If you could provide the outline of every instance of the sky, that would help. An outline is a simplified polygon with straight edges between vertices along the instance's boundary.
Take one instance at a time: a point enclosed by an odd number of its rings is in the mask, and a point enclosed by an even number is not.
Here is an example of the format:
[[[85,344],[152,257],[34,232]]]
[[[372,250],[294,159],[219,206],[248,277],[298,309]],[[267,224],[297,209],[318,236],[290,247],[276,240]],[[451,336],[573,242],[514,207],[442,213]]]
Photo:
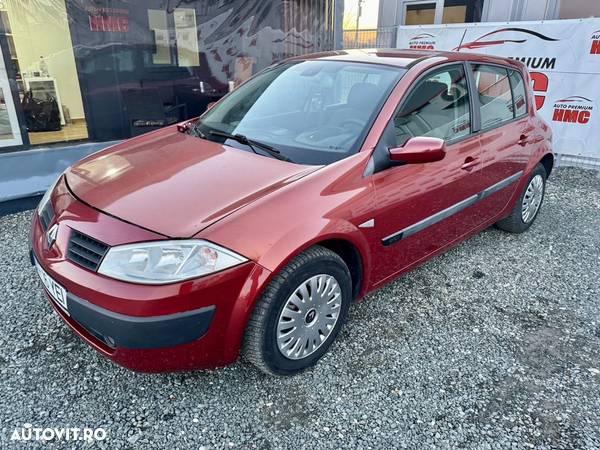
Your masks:
[[[359,24],[359,29],[372,28],[377,28],[379,3],[379,0],[364,0],[363,4],[362,13]],[[351,28],[355,28],[358,0],[345,0],[344,5],[344,18],[345,28]],[[351,27],[349,24],[353,24]]]

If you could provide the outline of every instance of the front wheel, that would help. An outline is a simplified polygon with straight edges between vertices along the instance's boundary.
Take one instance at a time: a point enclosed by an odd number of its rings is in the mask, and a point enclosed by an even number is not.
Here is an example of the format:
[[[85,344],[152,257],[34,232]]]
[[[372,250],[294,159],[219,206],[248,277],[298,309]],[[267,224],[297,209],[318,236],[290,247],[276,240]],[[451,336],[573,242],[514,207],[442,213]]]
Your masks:
[[[313,366],[327,351],[335,339],[345,321],[351,300],[352,290],[350,273],[344,261],[335,253],[323,247],[315,246],[295,258],[271,281],[257,304],[247,327],[242,355],[265,373],[276,375],[292,375]]]
[[[496,223],[496,226],[501,229],[513,233],[521,233],[527,230],[532,224],[536,218],[541,206],[545,193],[545,187],[547,175],[543,164],[538,164],[533,171],[526,186],[511,213],[509,216]]]

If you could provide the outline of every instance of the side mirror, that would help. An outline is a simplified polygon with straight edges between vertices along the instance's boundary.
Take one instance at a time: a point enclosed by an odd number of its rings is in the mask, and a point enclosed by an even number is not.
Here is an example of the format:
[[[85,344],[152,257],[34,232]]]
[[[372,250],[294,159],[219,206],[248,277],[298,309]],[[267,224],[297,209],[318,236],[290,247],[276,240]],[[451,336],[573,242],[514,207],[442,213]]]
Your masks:
[[[393,148],[389,150],[389,158],[393,162],[408,164],[420,164],[434,162],[444,159],[446,153],[446,149],[444,140],[438,138],[426,137],[413,137],[407,141],[403,147]]]

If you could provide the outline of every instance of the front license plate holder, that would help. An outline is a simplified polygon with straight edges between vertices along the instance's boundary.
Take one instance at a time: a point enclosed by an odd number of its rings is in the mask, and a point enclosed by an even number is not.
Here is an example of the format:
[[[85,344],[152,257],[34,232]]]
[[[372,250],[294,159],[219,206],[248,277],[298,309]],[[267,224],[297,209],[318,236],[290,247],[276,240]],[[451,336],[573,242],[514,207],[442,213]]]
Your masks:
[[[57,282],[42,268],[34,257],[35,267],[37,272],[46,290],[50,296],[58,306],[68,314],[67,296],[67,292],[65,288]]]

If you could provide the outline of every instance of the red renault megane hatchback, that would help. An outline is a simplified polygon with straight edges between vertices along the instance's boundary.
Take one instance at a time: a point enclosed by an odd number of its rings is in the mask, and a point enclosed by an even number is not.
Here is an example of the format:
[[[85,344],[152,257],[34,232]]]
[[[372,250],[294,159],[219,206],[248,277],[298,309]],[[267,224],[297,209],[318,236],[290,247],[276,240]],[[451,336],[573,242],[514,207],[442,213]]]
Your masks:
[[[552,169],[551,130],[536,114],[528,73],[521,62],[472,54],[383,50],[359,50],[316,54],[291,59],[265,69],[216,104],[200,118],[131,139],[81,160],[66,171],[43,197],[32,220],[31,257],[54,309],[91,346],[120,365],[139,371],[170,371],[217,367],[235,361],[239,354],[268,374],[291,375],[315,364],[332,345],[353,301],[492,224],[515,234],[527,230],[535,219],[543,199],[546,179]]]

